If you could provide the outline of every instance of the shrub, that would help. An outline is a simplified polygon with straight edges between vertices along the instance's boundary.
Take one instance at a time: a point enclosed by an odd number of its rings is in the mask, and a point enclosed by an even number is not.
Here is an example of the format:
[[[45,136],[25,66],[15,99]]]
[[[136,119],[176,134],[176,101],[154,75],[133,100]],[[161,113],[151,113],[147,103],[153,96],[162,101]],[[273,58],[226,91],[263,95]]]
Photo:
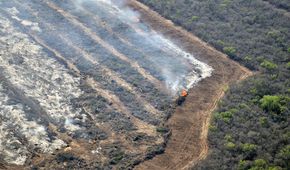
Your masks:
[[[118,152],[114,154],[112,159],[110,160],[110,164],[116,165],[117,164],[124,158],[124,153],[120,151],[121,152]]]
[[[155,145],[157,146],[148,147],[147,150],[146,159],[152,159],[155,155],[164,153],[165,150],[163,146]]]
[[[233,47],[224,47],[223,50],[227,55],[231,57],[235,57],[236,55],[237,50]]]
[[[275,63],[265,60],[261,63],[261,67],[262,67],[268,70],[273,70],[277,68],[278,67]]]
[[[248,143],[244,143],[246,144],[242,144],[242,151],[245,152],[255,152],[255,151],[257,147],[257,145]]]
[[[258,159],[254,161],[254,165],[248,170],[266,170],[267,164],[265,160],[261,159]]]
[[[269,125],[269,121],[268,123],[267,117],[260,117],[259,121],[262,126],[264,127],[268,127]]]
[[[59,153],[58,155],[57,153],[56,160],[61,163],[64,162],[72,161],[77,159],[73,154],[69,153]]]
[[[227,134],[228,135],[225,135],[224,139],[229,142],[229,141],[233,141],[231,140],[233,139],[231,135]]]
[[[235,148],[236,146],[237,145],[232,142],[227,142],[225,145],[227,149],[231,150]]]
[[[230,119],[234,116],[232,115],[238,111],[237,109],[231,109],[228,111],[216,113],[216,118],[219,119],[223,120],[224,122],[229,123]]]
[[[286,65],[286,68],[289,69],[290,69],[290,63],[289,61]]]
[[[262,159],[258,159],[254,161],[254,165],[258,167],[265,167],[266,165],[267,164],[265,160]]]
[[[215,125],[211,125],[210,124],[209,129],[211,132],[216,132],[218,130],[216,126]]]
[[[240,160],[238,166],[238,170],[242,170],[249,169],[248,166],[249,168],[249,161],[244,160]]]
[[[284,147],[280,150],[279,155],[280,157],[286,160],[289,160],[290,162],[290,145],[288,145]]]
[[[223,0],[223,2],[219,5],[222,7],[226,7],[233,1],[229,0]]]
[[[192,16],[191,18],[191,22],[193,22],[199,19],[199,17],[197,16]]]
[[[254,59],[250,56],[246,56],[245,58],[244,56],[244,60],[248,62],[252,61]]]
[[[271,167],[270,167],[266,170],[281,170],[283,169],[279,166],[273,166]]]
[[[158,127],[157,126],[156,131],[160,133],[165,133],[169,132],[169,129],[165,127]]]
[[[281,111],[281,103],[280,105],[281,98],[278,96],[274,96],[266,95],[260,100],[260,104],[263,109],[267,111],[272,111],[278,113],[282,112]]]
[[[222,120],[227,123],[229,123],[230,119],[233,117],[233,113],[229,111],[225,111],[227,112],[223,112],[217,113],[216,118]]]

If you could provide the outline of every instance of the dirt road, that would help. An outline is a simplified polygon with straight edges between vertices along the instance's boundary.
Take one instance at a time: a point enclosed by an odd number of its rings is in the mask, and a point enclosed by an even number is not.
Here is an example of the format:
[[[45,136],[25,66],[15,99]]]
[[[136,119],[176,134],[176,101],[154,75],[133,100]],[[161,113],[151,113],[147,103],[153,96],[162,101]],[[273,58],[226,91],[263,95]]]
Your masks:
[[[194,54],[198,54],[196,57],[200,60],[207,63],[214,68],[213,75],[209,78],[203,80],[191,89],[185,103],[180,107],[178,107],[172,117],[168,120],[167,124],[173,133],[168,143],[164,154],[159,155],[150,160],[144,162],[135,168],[139,170],[148,169],[164,170],[189,169],[195,165],[199,161],[207,157],[208,151],[207,136],[212,113],[216,108],[220,99],[222,98],[227,87],[231,84],[246,78],[253,74],[249,70],[241,66],[237,63],[231,60],[224,54],[218,51],[201,40],[192,34],[175,25],[170,21],[165,19],[155,12],[153,11],[143,4],[135,0],[131,0],[128,4],[141,13],[143,20],[151,24],[152,27],[182,46],[186,50]]]

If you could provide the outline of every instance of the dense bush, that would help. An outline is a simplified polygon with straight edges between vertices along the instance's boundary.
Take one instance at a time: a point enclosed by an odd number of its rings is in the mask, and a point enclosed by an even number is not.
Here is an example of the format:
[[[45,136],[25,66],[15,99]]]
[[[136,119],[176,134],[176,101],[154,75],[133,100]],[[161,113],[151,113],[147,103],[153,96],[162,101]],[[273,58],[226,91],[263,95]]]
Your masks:
[[[290,11],[290,4],[289,0],[266,0],[264,1],[268,2],[273,5],[277,7],[277,8],[286,9],[284,10]]]
[[[219,107],[214,114],[212,122],[209,129],[209,139],[210,153],[207,158],[193,169],[232,169],[271,170],[290,169],[289,147],[290,139],[289,115],[290,109],[290,63],[290,18],[288,13],[290,4],[289,0],[186,0],[139,0],[151,7],[162,15],[190,31],[212,45],[219,50],[225,53],[231,58],[251,69],[258,72],[258,74],[237,85],[232,86],[227,92]]]
[[[167,18],[172,20],[177,24],[193,32],[205,41],[210,43],[218,49],[228,54],[233,59],[238,61],[252,69],[258,70],[263,58],[276,63],[289,59],[289,54],[287,51],[290,46],[290,30],[290,19],[281,12],[273,10],[273,6],[261,0],[169,0],[139,0],[150,6]],[[247,60],[252,57],[251,61]],[[276,0],[268,0],[272,2]]]

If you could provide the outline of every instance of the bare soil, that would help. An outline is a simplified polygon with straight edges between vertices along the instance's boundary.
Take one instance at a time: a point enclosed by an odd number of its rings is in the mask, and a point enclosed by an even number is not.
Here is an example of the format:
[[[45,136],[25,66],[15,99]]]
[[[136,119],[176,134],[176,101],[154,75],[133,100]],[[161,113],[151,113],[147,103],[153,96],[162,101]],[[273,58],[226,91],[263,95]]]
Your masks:
[[[170,21],[164,18],[143,4],[135,0],[131,0],[127,3],[141,14],[143,20],[156,30],[166,36],[192,54],[196,54],[195,57],[213,67],[214,71],[212,76],[201,81],[193,88],[189,92],[189,94],[185,102],[182,106],[178,107],[167,123],[168,127],[171,129],[172,135],[169,140],[164,154],[159,155],[150,160],[146,161],[135,167],[135,169],[142,170],[148,169],[152,170],[173,169],[190,169],[199,161],[206,158],[208,151],[207,138],[209,126],[211,118],[211,114],[216,108],[220,99],[222,98],[228,86],[244,79],[253,74],[252,72],[233,61],[224,54],[218,51],[191,33],[175,25]]]

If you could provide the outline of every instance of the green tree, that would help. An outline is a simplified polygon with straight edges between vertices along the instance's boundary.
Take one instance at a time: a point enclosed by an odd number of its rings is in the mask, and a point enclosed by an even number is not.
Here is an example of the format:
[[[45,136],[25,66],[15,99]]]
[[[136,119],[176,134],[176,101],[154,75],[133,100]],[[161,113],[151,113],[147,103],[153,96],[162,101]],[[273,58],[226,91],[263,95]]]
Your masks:
[[[240,160],[238,166],[238,170],[244,170],[249,169],[250,163],[250,161],[244,160]]]
[[[268,127],[269,125],[269,121],[268,123],[267,117],[260,117],[259,120],[260,124],[264,127]]]
[[[226,146],[227,149],[232,150],[237,146],[232,142],[227,142],[225,146]]]
[[[285,146],[279,151],[278,156],[279,157],[283,160],[285,160],[283,161],[287,164],[284,166],[288,166],[289,168],[290,164],[290,145],[287,145]]]
[[[258,159],[254,161],[254,165],[249,169],[251,170],[266,170],[267,168],[267,162],[265,160],[261,159]]]
[[[265,167],[267,163],[266,162],[264,159],[258,159],[254,161],[254,165],[260,167]]]
[[[265,60],[261,63],[261,67],[262,67],[268,70],[273,70],[279,67],[274,63],[270,61],[266,60]]]
[[[257,147],[257,145],[248,143],[244,143],[246,144],[242,144],[242,151],[245,152],[255,152],[255,151]]]
[[[282,170],[282,168],[278,166],[272,166],[267,169],[268,170]]]
[[[264,110],[269,111],[274,111],[272,112],[280,113],[281,111],[281,107],[280,100],[281,102],[281,97],[277,96],[265,95],[260,101],[261,106]]]
[[[290,69],[290,63],[289,61],[286,65],[287,69]]]
[[[227,55],[231,57],[235,57],[236,55],[237,50],[235,48],[230,46],[231,47],[224,47],[223,50]]]
[[[200,18],[197,16],[192,16],[191,19],[192,22],[198,20]]]

